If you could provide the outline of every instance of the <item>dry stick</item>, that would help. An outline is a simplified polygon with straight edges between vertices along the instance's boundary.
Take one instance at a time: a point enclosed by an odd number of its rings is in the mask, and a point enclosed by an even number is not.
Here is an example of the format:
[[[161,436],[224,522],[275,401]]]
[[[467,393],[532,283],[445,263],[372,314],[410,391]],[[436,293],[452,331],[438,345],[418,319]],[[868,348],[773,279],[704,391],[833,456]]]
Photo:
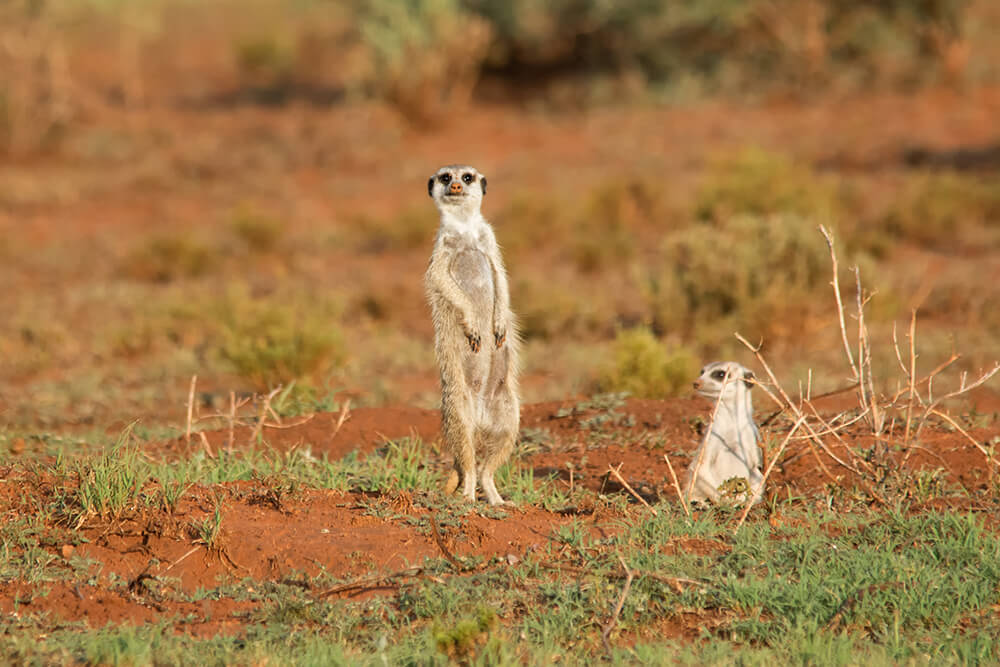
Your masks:
[[[821,224],[819,229],[827,241],[831,257],[833,278],[832,283],[837,303],[839,321],[844,347],[849,363],[854,374],[854,379],[860,381],[860,376],[858,368],[854,360],[846,332],[844,309],[840,293],[838,273],[839,273],[838,262],[834,247],[834,241],[830,232]]]
[[[626,581],[623,587],[622,593],[615,607],[612,617],[603,628],[602,635],[602,639],[604,646],[609,658],[613,656],[609,640],[610,634],[617,623],[625,601],[630,589],[634,575],[619,554],[618,558],[626,575]]]
[[[424,568],[415,566],[402,570],[387,574],[379,574],[361,578],[335,586],[320,593],[318,597],[326,597],[341,592],[357,588],[362,588],[369,587],[384,581],[389,581],[393,579],[407,577],[414,577],[423,574]]]
[[[812,437],[805,442],[810,448],[820,468],[835,485],[837,481],[823,462],[812,443],[818,443],[825,453],[842,466],[856,474],[860,474],[859,472],[833,454],[822,440],[806,421],[805,426]],[[798,418],[802,416],[801,410],[793,404],[778,382],[774,374],[760,352],[760,348],[752,345],[738,333],[735,333],[736,338],[750,349],[763,367],[783,399],[785,405],[793,411]]]
[[[228,417],[228,425],[229,429],[227,447],[227,453],[232,454],[234,445],[234,434],[236,415],[236,411],[235,392],[231,391],[229,392],[230,402],[230,411]]]
[[[192,425],[194,396],[196,387],[197,375],[192,375],[189,390],[187,409],[186,432],[186,444],[190,445]]]
[[[858,382],[826,392],[811,398],[814,401],[840,394],[857,388]],[[759,424],[759,428],[766,426],[778,416],[784,412],[784,405],[776,399],[773,399],[779,404],[780,409],[772,413]],[[758,383],[758,386],[767,391],[762,384]]]
[[[685,500],[676,475],[668,455],[664,453],[664,458],[668,466],[672,481],[680,503],[686,514],[689,520],[692,520],[691,510]]]
[[[941,373],[955,362],[963,357],[962,355],[954,353],[953,351],[949,359],[939,365],[926,376],[915,383],[916,386],[928,384],[929,398],[930,400],[930,384],[935,376]],[[899,389],[892,397],[890,402],[894,404],[902,395],[908,391],[907,389]],[[922,407],[925,405],[918,391],[917,398]],[[899,357],[897,349],[897,359]]]
[[[840,413],[827,423],[823,419],[819,414],[812,401],[806,403],[818,420],[822,422],[826,430],[816,432],[816,436],[833,435],[842,441],[839,435],[840,432],[855,424],[863,419],[867,416],[868,412],[867,408],[863,411],[851,419],[836,426],[832,426],[834,421],[846,413]],[[807,440],[811,438],[811,435],[804,435],[795,436],[792,440]]]
[[[916,358],[915,349],[915,333],[916,311],[915,308],[911,313],[911,320],[909,333],[910,353],[910,368],[907,374],[909,377],[909,394],[908,398],[904,436],[903,448],[906,450],[909,444],[911,428],[911,421],[913,406],[915,395],[915,376],[916,372],[915,367]]]
[[[258,413],[257,423],[250,437],[249,444],[251,447],[260,438],[264,424],[265,418],[267,413],[270,408],[270,402],[273,398],[282,388],[279,386],[264,396],[264,401]]]
[[[871,408],[873,432],[877,437],[882,433],[884,426],[884,418],[876,401],[873,374],[871,366],[871,346],[868,332],[864,317],[864,308],[870,297],[864,297],[860,279],[860,268],[855,265],[856,300],[858,317],[859,357],[862,375],[861,382],[863,401],[867,402]],[[865,383],[867,379],[867,398],[865,398]]]
[[[335,425],[334,430],[330,437],[331,439],[336,436],[342,426],[348,417],[350,408],[351,400],[347,399],[342,407],[337,421]]]
[[[757,487],[752,490],[739,521],[733,531],[734,535],[744,523],[753,504],[750,500],[763,490],[765,484],[773,468],[791,439],[794,432],[805,422],[806,418],[803,414],[795,423],[780,445],[777,454],[773,457],[764,473],[761,481]]]
[[[197,545],[186,553],[170,565],[156,576],[162,576],[172,569],[174,567],[191,555],[202,547],[202,545]]]
[[[700,581],[682,577],[674,577],[645,571],[633,570],[634,577],[647,578],[667,584],[672,587],[676,592],[684,592],[682,585],[689,585],[703,587],[708,583],[704,581]],[[594,570],[543,562],[538,565],[544,569],[571,574],[578,576],[594,575]],[[620,576],[613,573],[608,573],[607,577]]]
[[[206,454],[209,458],[214,460],[216,457],[212,451],[206,435],[205,435],[204,431],[199,431],[199,435],[204,449]]]
[[[856,422],[863,418],[867,411],[866,409],[856,418],[838,428],[834,428],[831,424],[822,417],[812,402],[807,401],[806,404],[812,412],[818,422],[823,426],[825,430],[818,433],[811,428],[811,432],[816,434],[816,436],[830,434],[834,436],[840,443],[844,445],[846,451],[851,455],[853,460],[867,468],[870,472],[873,471],[872,465],[862,457],[857,456],[854,452],[840,436],[839,431]]]
[[[290,423],[264,423],[263,426],[265,428],[281,430],[296,428],[296,427],[301,426],[310,421],[317,415],[311,414],[296,422]]]
[[[706,447],[704,446],[705,440],[703,440],[701,445],[698,450],[698,457],[692,470],[685,496],[690,499],[693,488],[705,456]],[[710,434],[715,422],[725,388],[725,384],[731,380],[727,371],[727,375],[723,382],[723,386],[716,400],[709,423],[706,428],[706,441]]]
[[[927,418],[931,413],[936,411],[937,406],[942,402],[946,400],[963,394],[983,384],[1000,371],[1000,362],[995,362],[994,367],[989,371],[985,373],[973,383],[968,385],[965,384],[965,375],[963,374],[959,389],[933,400],[926,409],[917,430],[918,435]]]
[[[624,463],[620,463],[617,470],[608,465],[608,470],[624,487],[630,494],[638,500],[652,512],[654,516],[658,515],[657,510],[654,508],[631,487],[620,474],[620,470]]]
[[[437,545],[442,552],[447,561],[454,567],[457,572],[461,572],[466,569],[448,549],[444,542],[434,515],[430,513],[429,517],[434,539]]]
[[[987,463],[992,465],[988,467],[991,486],[995,473],[994,467],[999,464],[992,456],[985,447],[984,447],[961,427],[955,420],[945,413],[933,409],[932,413],[944,419],[948,422],[978,448],[984,455],[987,459]]]

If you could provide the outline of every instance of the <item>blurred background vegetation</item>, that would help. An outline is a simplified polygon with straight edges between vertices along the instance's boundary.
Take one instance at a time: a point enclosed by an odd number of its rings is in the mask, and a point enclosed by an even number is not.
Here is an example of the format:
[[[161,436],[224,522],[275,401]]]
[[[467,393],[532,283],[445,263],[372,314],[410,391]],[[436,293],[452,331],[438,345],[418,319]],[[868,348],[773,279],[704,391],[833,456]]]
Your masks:
[[[206,407],[231,390],[261,391],[294,381],[310,397],[337,391],[365,404],[411,401],[430,407],[438,400],[428,318],[420,283],[437,220],[421,189],[427,174],[442,162],[475,161],[496,183],[485,206],[506,251],[526,345],[526,399],[534,401],[608,389],[658,397],[685,391],[702,362],[725,354],[747,360],[732,331],[765,341],[790,377],[819,365],[820,385],[843,384],[826,246],[816,229],[820,223],[836,230],[843,268],[857,265],[876,296],[869,307],[881,341],[919,305],[921,344],[929,361],[957,349],[965,355],[956,370],[970,370],[997,357],[1000,344],[996,251],[1000,244],[1000,95],[1000,5],[992,0],[746,0],[493,2],[485,0],[4,0],[0,7],[0,313],[0,437],[35,429],[99,429],[137,414],[168,423],[183,411],[190,376],[197,373]],[[895,368],[895,355],[887,344],[876,368]]]

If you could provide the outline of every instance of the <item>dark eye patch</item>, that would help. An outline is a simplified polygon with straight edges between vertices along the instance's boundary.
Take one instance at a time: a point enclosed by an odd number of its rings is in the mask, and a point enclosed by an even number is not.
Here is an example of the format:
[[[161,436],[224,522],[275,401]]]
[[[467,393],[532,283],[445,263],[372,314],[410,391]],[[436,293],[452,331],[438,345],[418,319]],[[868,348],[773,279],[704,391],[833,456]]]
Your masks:
[[[718,370],[714,372],[713,371],[712,376],[713,378],[719,380],[724,380],[726,376],[726,372],[722,370]]]
[[[462,181],[467,184],[471,184],[474,180],[474,176],[470,173],[465,173],[462,177]]]
[[[438,180],[442,183],[442,184],[447,185],[451,182],[452,178],[450,174],[446,173],[441,175],[440,175]]]

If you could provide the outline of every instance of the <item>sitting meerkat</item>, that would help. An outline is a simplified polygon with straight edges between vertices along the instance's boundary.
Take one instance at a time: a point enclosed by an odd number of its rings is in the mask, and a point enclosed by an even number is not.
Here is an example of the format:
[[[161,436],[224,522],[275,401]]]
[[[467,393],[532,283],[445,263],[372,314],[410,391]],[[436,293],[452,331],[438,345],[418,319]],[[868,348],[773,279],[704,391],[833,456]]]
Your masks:
[[[455,470],[446,488],[449,493],[460,487],[464,497],[475,501],[477,480],[491,505],[505,503],[495,487],[494,474],[512,452],[519,429],[518,362],[518,342],[515,319],[510,307],[508,281],[492,226],[481,216],[480,207],[486,191],[486,178],[471,166],[453,165],[440,168],[428,181],[428,191],[440,213],[440,225],[424,281],[435,330],[435,349],[442,385],[442,437],[454,457]]]
[[[727,501],[744,502],[752,494],[752,503],[760,502],[763,494],[762,454],[759,444],[759,432],[753,420],[753,412],[750,392],[755,380],[754,373],[736,362],[713,362],[704,367],[693,387],[702,396],[719,405],[714,420],[688,469],[684,487],[687,501],[709,501],[716,503]]]

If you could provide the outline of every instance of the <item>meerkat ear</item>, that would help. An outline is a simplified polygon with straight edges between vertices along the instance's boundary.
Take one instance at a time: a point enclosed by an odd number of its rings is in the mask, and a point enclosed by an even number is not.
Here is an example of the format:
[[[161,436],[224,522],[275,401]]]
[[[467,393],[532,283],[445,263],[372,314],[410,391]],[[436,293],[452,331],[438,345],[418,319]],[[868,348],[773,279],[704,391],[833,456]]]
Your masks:
[[[755,374],[751,371],[747,370],[743,375],[743,379],[744,383],[748,388],[752,388],[755,383]]]
[[[487,181],[486,177],[481,177],[480,180],[481,188],[483,196],[484,195],[486,194],[487,185]]]
[[[428,181],[428,195],[432,197],[433,197],[433,193],[434,177],[431,177]]]

